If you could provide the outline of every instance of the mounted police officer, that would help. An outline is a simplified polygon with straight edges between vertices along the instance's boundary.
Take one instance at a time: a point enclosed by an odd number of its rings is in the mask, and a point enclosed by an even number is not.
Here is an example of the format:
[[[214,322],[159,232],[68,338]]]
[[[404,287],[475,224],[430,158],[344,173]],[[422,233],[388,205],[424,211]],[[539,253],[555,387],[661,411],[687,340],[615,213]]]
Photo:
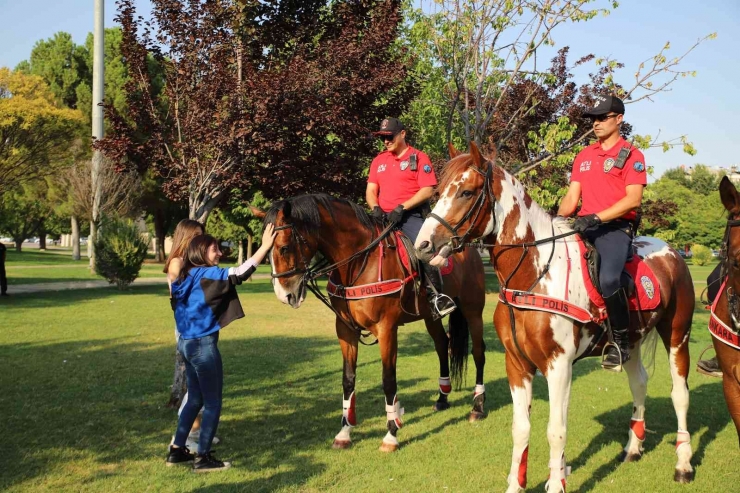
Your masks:
[[[637,210],[642,203],[643,190],[647,183],[645,160],[642,153],[624,140],[619,134],[625,108],[622,100],[614,96],[597,97],[596,105],[584,114],[593,120],[593,130],[598,140],[581,151],[574,160],[570,186],[560,205],[558,216],[569,216],[575,212],[580,200],[582,206],[572,227],[592,243],[600,255],[599,283],[606,304],[610,326],[616,346],[609,344],[602,365],[606,370],[621,371],[621,365],[629,359],[629,311],[626,292],[621,282],[621,275],[632,247],[632,240],[636,228]]]
[[[366,200],[372,211],[372,216],[378,220],[384,219],[397,226],[414,242],[422,226],[426,216],[430,211],[429,200],[433,195],[437,180],[429,156],[407,144],[405,127],[401,121],[396,118],[387,118],[382,121],[379,130],[373,134],[382,140],[385,148],[371,163],[366,192]],[[454,301],[442,293],[442,279],[439,270],[421,261],[428,282],[427,293],[430,306],[437,316],[441,317],[452,312],[456,307]]]

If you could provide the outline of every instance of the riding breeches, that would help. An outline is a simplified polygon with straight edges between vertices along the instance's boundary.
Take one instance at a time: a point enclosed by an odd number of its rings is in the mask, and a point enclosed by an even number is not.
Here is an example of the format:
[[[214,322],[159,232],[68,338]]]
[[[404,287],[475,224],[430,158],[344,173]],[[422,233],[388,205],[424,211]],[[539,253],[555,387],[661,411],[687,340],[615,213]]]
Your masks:
[[[597,250],[600,258],[599,273],[599,281],[603,297],[609,297],[616,293],[621,287],[621,275],[627,261],[632,244],[632,237],[630,232],[629,225],[626,221],[615,221],[587,229],[584,234]]]

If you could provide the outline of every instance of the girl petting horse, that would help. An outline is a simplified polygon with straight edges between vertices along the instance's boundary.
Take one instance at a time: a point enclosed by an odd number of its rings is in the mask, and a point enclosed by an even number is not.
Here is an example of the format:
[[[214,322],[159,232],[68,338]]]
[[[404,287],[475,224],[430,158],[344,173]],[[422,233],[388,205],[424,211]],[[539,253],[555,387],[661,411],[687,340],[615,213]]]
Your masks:
[[[581,249],[583,245],[563,219],[554,219],[532,200],[517,179],[482,156],[472,142],[470,154],[461,154],[450,145],[451,160],[443,171],[439,199],[431,215],[425,222],[416,243],[418,255],[448,254],[461,249],[470,241],[484,237],[490,244],[491,258],[500,282],[500,299],[494,315],[494,324],[505,349],[506,369],[513,401],[513,452],[507,492],[523,491],[526,485],[532,382],[536,370],[540,370],[548,382],[550,413],[547,434],[550,445],[550,475],[545,488],[551,493],[565,490],[566,472],[565,448],[573,362],[582,357],[600,355],[609,336],[603,326],[606,316],[605,304],[591,284]],[[638,460],[643,450],[647,374],[639,356],[642,340],[655,327],[668,353],[673,386],[671,394],[678,422],[675,480],[683,483],[693,479],[692,454],[687,426],[689,353],[688,346],[694,303],[694,289],[688,268],[675,250],[656,238],[637,237],[634,243],[636,254],[640,259],[635,280],[640,298],[630,300],[629,334],[632,356],[623,366],[628,375],[634,403],[628,442],[624,449],[624,461]],[[648,309],[638,303],[656,304]]]
[[[357,205],[348,201],[320,194],[302,196],[274,203],[264,221],[275,224],[278,233],[271,255],[275,294],[281,302],[299,309],[309,288],[336,313],[335,327],[343,355],[343,411],[340,431],[334,439],[334,448],[348,448],[351,444],[351,429],[356,424],[355,376],[359,343],[362,331],[369,331],[378,340],[382,365],[382,378],[388,431],[379,449],[394,452],[399,446],[397,433],[402,424],[402,410],[397,394],[396,369],[398,326],[424,318],[427,330],[433,338],[440,365],[439,394],[435,409],[440,410],[448,408],[447,394],[452,390],[451,378],[461,380],[468,349],[468,334],[472,337],[476,374],[476,385],[471,420],[483,418],[485,394],[483,372],[485,362],[482,313],[485,301],[483,264],[478,251],[472,250],[455,255],[444,283],[446,294],[455,299],[458,308],[450,316],[448,340],[441,322],[433,316],[427,303],[424,288],[417,289],[418,270],[407,266],[402,239],[387,228],[381,232],[382,224],[374,221]],[[315,284],[315,279],[325,274],[329,276],[329,300],[325,299]],[[311,263],[316,255],[323,258],[323,267]],[[448,361],[448,351],[452,361],[452,375]]]

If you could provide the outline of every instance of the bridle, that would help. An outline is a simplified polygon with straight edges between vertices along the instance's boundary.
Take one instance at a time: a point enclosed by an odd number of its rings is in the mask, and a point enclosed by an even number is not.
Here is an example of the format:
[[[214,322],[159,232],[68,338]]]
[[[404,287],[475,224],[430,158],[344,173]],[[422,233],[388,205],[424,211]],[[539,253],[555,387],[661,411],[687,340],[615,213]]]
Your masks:
[[[736,328],[740,325],[740,299],[734,289],[730,280],[730,274],[731,270],[729,264],[729,246],[731,229],[740,225],[740,220],[736,219],[728,219],[723,239],[722,248],[720,253],[721,265],[719,281],[727,279],[727,286],[725,290],[727,294],[729,313]]]
[[[303,265],[300,268],[297,261],[295,267],[282,273],[274,273],[270,275],[274,279],[291,276],[299,274],[304,274],[304,279],[306,273],[309,272],[311,266],[309,262],[307,262],[302,252],[301,246],[308,246],[308,243],[297,228],[294,227],[293,224],[287,223],[286,224],[274,227],[274,231],[276,232],[290,229],[295,237],[298,244],[298,252],[300,256],[300,263]]]
[[[495,218],[494,209],[496,201],[492,188],[492,184],[493,166],[487,161],[487,167],[485,173],[474,166],[467,167],[477,173],[484,178],[483,186],[475,201],[472,206],[454,228],[443,218],[434,213],[429,214],[452,233],[449,244],[453,252],[460,252],[466,245],[466,240],[469,238],[471,227],[460,237],[457,230],[474,215],[471,225],[476,223],[483,209],[483,203],[487,197],[491,205],[492,215],[495,229]]]

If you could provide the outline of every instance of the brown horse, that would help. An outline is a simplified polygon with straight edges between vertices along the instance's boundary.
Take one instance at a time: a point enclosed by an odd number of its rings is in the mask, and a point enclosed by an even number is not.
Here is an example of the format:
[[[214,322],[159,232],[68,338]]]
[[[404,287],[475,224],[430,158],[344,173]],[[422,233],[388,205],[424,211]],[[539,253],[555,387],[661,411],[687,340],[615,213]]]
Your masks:
[[[735,187],[727,177],[723,177],[719,187],[721,200],[729,214],[722,253],[722,273],[723,287],[712,306],[712,314],[709,325],[718,362],[723,373],[723,389],[726,402],[740,439],[740,301],[737,294],[740,290],[740,227],[740,195]]]
[[[566,465],[565,456],[566,432],[573,363],[581,357],[599,355],[607,338],[602,327],[589,319],[577,321],[571,316],[576,309],[592,317],[597,311],[586,291],[576,238],[565,220],[552,217],[533,201],[516,178],[481,155],[474,143],[469,154],[461,154],[450,145],[451,160],[443,171],[440,187],[440,198],[417,238],[416,247],[420,256],[458,249],[473,239],[484,238],[491,244],[491,257],[500,282],[502,298],[507,291],[520,300],[547,300],[548,305],[516,306],[512,300],[500,299],[494,315],[494,324],[505,349],[506,369],[513,401],[513,453],[507,492],[523,491],[526,484],[532,380],[537,368],[547,378],[549,392],[550,414],[547,434],[550,445],[550,475],[545,488],[551,493],[565,490]],[[636,253],[649,265],[659,282],[660,303],[653,311],[632,312],[631,331],[632,358],[625,364],[634,403],[628,442],[624,449],[624,460],[639,460],[645,435],[644,421],[647,374],[640,357],[640,347],[647,333],[656,328],[668,353],[673,386],[671,395],[678,421],[676,481],[685,482],[693,479],[687,417],[689,398],[687,379],[690,366],[688,344],[694,304],[694,289],[688,268],[677,252],[661,241],[653,238],[638,237],[635,241]]]
[[[485,363],[482,312],[485,304],[483,263],[478,252],[473,250],[456,256],[453,271],[444,277],[445,293],[454,298],[458,307],[449,317],[449,339],[440,320],[434,320],[427,304],[424,289],[415,289],[414,275],[404,270],[393,234],[382,240],[379,236],[382,225],[377,224],[357,205],[348,201],[320,194],[296,197],[273,204],[264,221],[275,224],[278,233],[270,256],[272,265],[274,290],[279,300],[295,308],[300,307],[313,280],[322,273],[328,273],[332,296],[326,302],[336,314],[335,327],[343,355],[343,412],[341,430],[334,440],[334,448],[348,448],[351,444],[350,432],[355,423],[355,375],[359,341],[363,330],[369,331],[378,339],[382,366],[382,382],[385,396],[388,432],[384,438],[380,450],[393,451],[399,447],[397,432],[402,424],[402,410],[397,396],[396,367],[398,326],[424,318],[427,330],[433,339],[440,364],[439,397],[434,408],[440,411],[449,407],[447,395],[451,390],[449,355],[452,363],[452,380],[459,387],[468,351],[468,336],[472,338],[474,359],[476,366],[476,387],[470,420],[483,419],[485,395],[483,373]],[[329,265],[321,269],[310,263],[318,253]],[[314,294],[324,297],[314,286]]]

